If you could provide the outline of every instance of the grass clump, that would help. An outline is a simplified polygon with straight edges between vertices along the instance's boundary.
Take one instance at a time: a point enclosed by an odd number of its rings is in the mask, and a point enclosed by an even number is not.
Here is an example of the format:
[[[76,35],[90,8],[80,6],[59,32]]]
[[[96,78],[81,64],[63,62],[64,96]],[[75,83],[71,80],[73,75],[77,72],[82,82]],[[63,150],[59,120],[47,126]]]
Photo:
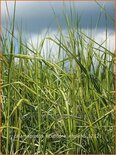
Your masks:
[[[2,77],[3,83],[2,87],[4,100],[2,111],[2,153],[6,154],[10,153],[23,154],[35,153],[36,154],[42,153],[55,154],[61,154],[102,153],[114,153],[114,75],[113,71],[114,65],[114,54],[101,44],[98,43],[93,39],[87,36],[82,30],[78,28],[78,20],[75,16],[76,23],[65,14],[67,29],[67,34],[63,33],[62,28],[58,22],[58,32],[60,37],[55,36],[55,39],[51,37],[47,36],[42,40],[38,49],[34,49],[34,46],[30,47],[23,42],[21,33],[19,34],[19,38],[17,38],[19,53],[14,52],[16,48],[14,42],[15,38],[14,31],[14,25],[10,30],[3,34],[1,39],[3,52],[2,69]],[[57,61],[53,62],[50,58],[45,58],[41,56],[42,49],[46,40],[58,46]],[[65,57],[61,57],[62,53],[64,53]],[[15,16],[12,21],[15,22]]]

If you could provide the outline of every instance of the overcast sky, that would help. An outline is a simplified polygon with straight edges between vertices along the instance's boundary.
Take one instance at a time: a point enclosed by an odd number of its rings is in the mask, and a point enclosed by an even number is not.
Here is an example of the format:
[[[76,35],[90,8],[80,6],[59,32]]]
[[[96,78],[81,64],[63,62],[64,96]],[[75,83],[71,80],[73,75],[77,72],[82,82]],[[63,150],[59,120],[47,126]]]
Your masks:
[[[66,11],[65,11],[68,16],[70,15],[70,7],[71,5],[73,9],[73,5],[80,20],[79,24],[82,29],[86,30],[90,29],[94,29],[97,24],[97,33],[96,38],[99,41],[103,36],[105,31],[106,25],[109,30],[110,38],[113,39],[114,37],[114,21],[113,23],[114,17],[114,3],[113,1],[109,2],[110,1],[102,2],[98,1],[99,5],[94,1],[93,2],[89,1],[83,2],[75,1],[77,2],[64,2],[64,3],[59,1],[55,2],[49,2],[51,1],[45,2],[30,2],[18,1],[16,5],[16,23],[15,28],[16,32],[18,28],[19,32],[22,24],[23,34],[30,34],[33,36],[33,40],[35,41],[37,37],[38,34],[42,34],[44,32],[48,29],[48,26],[51,30],[51,34],[57,30],[57,26],[55,18],[53,11],[54,10],[57,17],[58,17],[60,25],[62,25],[62,28],[65,32],[66,28],[66,24],[63,13],[64,9],[64,4],[66,8]],[[7,28],[9,21],[8,16],[7,14],[5,2],[2,1],[2,26],[5,27],[7,22]],[[14,2],[7,2],[10,18],[11,20],[12,18],[13,12]],[[113,41],[112,46],[114,46],[114,39]],[[98,26],[97,23],[98,21],[99,20]],[[73,16],[74,18],[74,13]],[[107,21],[106,19],[107,16]],[[100,20],[99,19],[100,16]]]
[[[57,27],[56,21],[53,12],[53,8],[55,12],[59,19],[59,21],[63,28],[67,27],[66,26],[63,14],[63,6],[65,5],[66,7],[66,12],[69,16],[70,12],[70,5],[74,6],[77,13],[81,20],[80,21],[80,26],[83,28],[88,28],[95,27],[101,13],[101,16],[100,21],[97,27],[103,29],[106,27],[105,11],[109,14],[107,20],[107,24],[108,28],[113,29],[114,29],[114,25],[112,21],[111,23],[110,15],[113,19],[114,17],[114,2],[99,2],[100,5],[105,8],[104,11],[101,9],[97,3],[93,1],[93,2],[87,1],[89,2],[65,2],[65,4],[64,5],[63,2],[25,2],[21,1],[23,2],[17,2],[16,10],[16,21],[17,25],[20,25],[22,22],[23,28],[23,30],[29,32],[36,33],[43,30],[44,29],[50,27],[53,29],[56,29]],[[4,26],[6,21],[5,16],[7,14],[6,11],[5,3],[3,1],[2,4],[2,22]],[[14,3],[12,2],[8,2],[8,6],[10,14],[10,17],[13,13],[13,9]]]

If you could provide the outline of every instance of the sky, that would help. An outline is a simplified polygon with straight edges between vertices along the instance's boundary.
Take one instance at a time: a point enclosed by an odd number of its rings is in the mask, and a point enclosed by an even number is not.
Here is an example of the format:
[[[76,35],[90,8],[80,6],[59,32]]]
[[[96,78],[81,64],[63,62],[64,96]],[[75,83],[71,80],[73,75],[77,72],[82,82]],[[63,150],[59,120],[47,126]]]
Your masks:
[[[105,34],[106,26],[107,24],[109,39],[109,48],[114,51],[114,3],[113,1],[99,2],[101,1],[96,2],[94,1],[82,2],[78,1],[74,2],[60,2],[62,1],[53,2],[47,1],[49,2],[41,2],[43,1],[37,2],[32,2],[18,1],[16,5],[15,31],[21,31],[22,28],[23,33],[27,38],[28,42],[32,41],[36,47],[38,35],[40,38],[44,35],[48,28],[50,29],[50,34],[48,35],[54,36],[54,34],[57,34],[57,29],[56,16],[65,34],[66,32],[66,24],[63,13],[64,11],[69,17],[70,13],[70,7],[74,8],[72,9],[74,10],[75,8],[76,15],[78,15],[79,21],[79,27],[85,31],[86,32],[88,32],[92,30],[96,40],[100,42],[105,39]],[[9,21],[11,21],[13,13],[14,2],[7,2],[9,13],[10,19],[6,10],[6,3],[2,1],[2,26],[4,27],[8,27],[9,23]],[[75,20],[74,16],[74,12],[73,15],[73,20]],[[55,16],[54,14],[55,11]]]

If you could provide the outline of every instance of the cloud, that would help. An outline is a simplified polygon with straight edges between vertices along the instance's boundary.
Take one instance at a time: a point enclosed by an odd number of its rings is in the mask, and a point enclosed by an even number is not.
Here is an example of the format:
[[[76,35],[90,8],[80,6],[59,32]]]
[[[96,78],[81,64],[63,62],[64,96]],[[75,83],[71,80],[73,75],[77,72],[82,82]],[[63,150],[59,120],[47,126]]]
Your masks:
[[[100,45],[102,45],[102,46],[107,48],[109,50],[113,52],[114,52],[115,48],[115,34],[113,30],[107,30],[107,31],[106,33],[106,29],[83,29],[83,32],[88,36],[92,37],[93,41],[94,39],[95,41],[96,42]],[[97,49],[98,45],[96,43],[95,46]]]
[[[55,43],[52,41],[46,38],[52,38],[54,40],[55,40],[55,36],[57,36],[59,39],[59,35],[57,31],[50,31],[50,32],[46,34],[46,30],[42,31],[41,34],[37,35],[35,35],[34,33],[28,41],[28,47],[33,50],[36,51],[41,52],[41,55],[43,57],[47,59],[51,58],[49,59],[55,61],[59,60],[58,59],[58,56],[59,46]],[[44,45],[43,43],[42,49],[41,51],[38,49],[41,49],[41,43],[43,39],[44,41]],[[63,52],[62,50],[60,57],[61,59],[63,56]],[[64,29],[63,33],[66,34],[65,30]],[[45,37],[46,39],[44,40]]]
[[[104,11],[101,12],[101,11],[102,9],[95,3],[97,2],[57,2],[59,1],[53,2],[18,2],[17,0],[16,15],[16,27],[14,28],[20,29],[22,23],[23,31],[26,33],[35,33],[35,34],[39,32],[41,33],[43,30],[48,28],[49,27],[52,29],[56,30],[57,28],[56,19],[53,13],[52,7],[53,8],[59,20],[59,22],[63,29],[67,28],[66,27],[66,24],[63,13],[64,7],[65,4],[66,8],[66,12],[69,17],[70,13],[70,6],[74,6],[77,13],[81,18],[80,22],[80,26],[83,28],[95,28],[96,25],[99,18],[100,14],[101,13],[101,19],[100,17],[99,24],[96,26],[100,29],[104,29],[104,28],[106,25],[106,23]],[[114,2],[99,2],[101,6],[105,6],[106,11],[107,11],[112,18],[114,18]],[[7,14],[6,11],[5,4],[6,3],[2,2],[2,22],[4,26],[5,24],[5,14]],[[107,23],[107,27],[111,29],[114,29],[114,23],[112,23],[110,18],[108,15]],[[10,14],[10,17],[13,13],[13,2],[8,2],[7,1]],[[75,21],[74,15],[73,13],[73,18]]]
[[[103,42],[104,42],[103,46],[102,44],[102,46],[106,47],[108,49],[113,52],[114,52],[115,48],[115,37],[114,33],[110,32],[112,33],[108,33],[107,43],[107,45],[105,41],[104,43],[105,40],[106,40],[106,33],[104,30],[101,34],[101,32],[97,34],[95,38],[96,42],[98,42],[100,44]]]
[[[109,31],[107,35],[107,48],[106,45],[106,33],[103,29],[103,31],[97,31],[99,30],[95,31],[95,29],[92,34],[94,39],[98,44],[102,44],[103,47],[105,47],[111,51],[114,52],[115,46],[115,36],[113,31]],[[58,60],[58,56],[59,46],[54,43],[53,42],[46,39],[43,46],[41,53],[41,57],[42,56],[48,59],[50,54],[50,59],[54,61],[57,61]],[[37,50],[38,49],[39,51],[39,46],[42,40],[45,36],[46,31],[44,30],[41,34],[37,35],[33,35],[31,38],[31,39],[28,40],[28,44],[30,48]],[[50,33],[46,35],[46,38],[49,37],[53,38],[55,41],[55,36],[58,36],[56,37],[60,38],[58,33],[56,32],[58,31],[50,31],[52,32],[48,32]],[[83,29],[83,32],[88,35],[90,35],[90,30]],[[60,57],[61,60],[65,55],[65,53],[62,49]],[[64,35],[67,35],[68,34],[66,29],[64,29],[63,32]],[[99,45],[95,45],[96,49],[98,46]],[[105,42],[104,43],[104,44],[101,43]]]

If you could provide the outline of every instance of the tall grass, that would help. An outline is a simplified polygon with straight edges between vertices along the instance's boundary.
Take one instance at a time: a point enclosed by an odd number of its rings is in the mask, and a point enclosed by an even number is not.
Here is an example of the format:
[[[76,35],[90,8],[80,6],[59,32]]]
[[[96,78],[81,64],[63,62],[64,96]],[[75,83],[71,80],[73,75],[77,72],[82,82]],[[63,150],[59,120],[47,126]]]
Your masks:
[[[114,75],[113,71],[114,65],[114,53],[110,51],[105,47],[86,35],[78,26],[78,20],[76,16],[74,22],[72,17],[69,17],[65,14],[68,35],[66,37],[63,32],[61,26],[58,21],[58,27],[59,37],[54,38],[47,36],[42,40],[38,49],[34,49],[33,45],[31,49],[23,41],[21,32],[18,38],[15,38],[14,30],[15,14],[13,20],[13,26],[3,34],[1,39],[2,43],[3,58],[2,63],[2,77],[3,83],[2,88],[3,92],[2,117],[2,153],[5,154],[13,153],[20,154],[28,154],[33,153],[37,154],[41,153],[56,154],[63,154],[100,153],[114,153]],[[57,45],[59,48],[57,61],[52,61],[41,56],[42,49],[46,40]],[[19,51],[19,53],[15,53],[16,48],[14,42],[15,39],[17,39]],[[61,58],[62,52],[64,52],[66,56]]]

